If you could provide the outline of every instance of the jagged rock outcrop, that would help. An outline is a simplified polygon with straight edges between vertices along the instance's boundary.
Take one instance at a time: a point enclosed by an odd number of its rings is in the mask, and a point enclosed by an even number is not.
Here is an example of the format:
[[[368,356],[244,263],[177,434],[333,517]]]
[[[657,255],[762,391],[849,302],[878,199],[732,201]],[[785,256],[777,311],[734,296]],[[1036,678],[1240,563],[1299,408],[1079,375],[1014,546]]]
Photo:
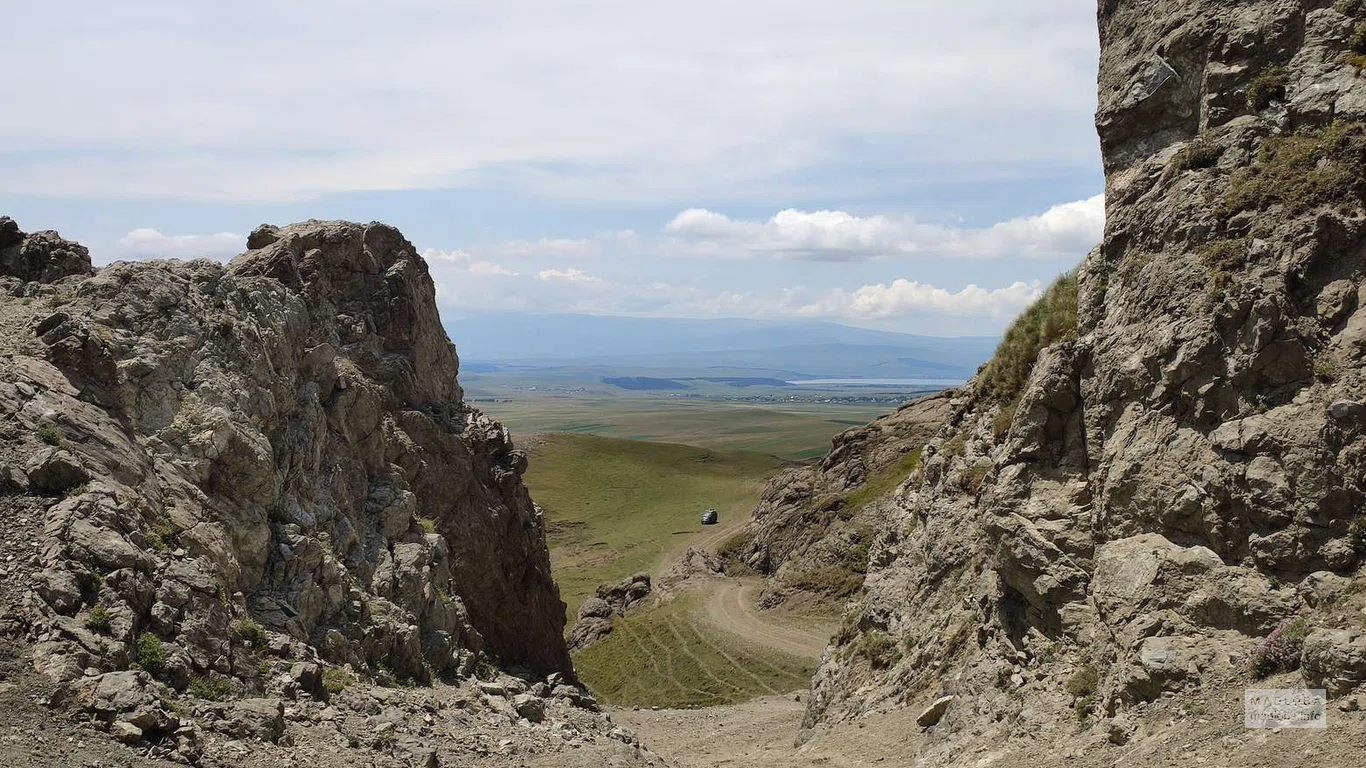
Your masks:
[[[818,462],[787,469],[768,482],[750,521],[742,531],[722,547],[721,560],[732,572],[752,570],[772,576],[761,597],[765,606],[775,606],[797,595],[809,600],[837,604],[857,592],[862,584],[872,537],[883,521],[889,500],[883,497],[918,471],[922,446],[932,439],[947,417],[950,395],[942,393],[918,399],[864,426],[848,430],[833,438],[831,451]]]
[[[4,626],[31,639],[35,665],[50,678],[100,689],[135,664],[153,684],[175,691],[211,682],[243,695],[270,688],[262,658],[320,660],[384,680],[464,676],[489,663],[572,679],[573,672],[563,637],[564,609],[551,576],[541,516],[520,480],[528,459],[513,447],[507,430],[463,402],[456,352],[441,325],[426,264],[398,231],[386,225],[315,221],[253,232],[249,250],[226,265],[201,260],[118,263],[93,272],[85,249],[47,233],[24,236],[7,218],[0,221],[0,408],[5,426],[0,434],[0,510],[16,518],[42,514],[32,587],[23,605],[5,604]],[[174,722],[147,723],[155,733],[174,729]]]
[[[921,471],[895,495],[872,541],[865,589],[814,679],[806,726],[954,697],[921,750],[926,764],[954,764],[963,740],[1046,740],[1089,728],[1097,745],[1128,742],[1149,702],[1181,691],[1229,681],[1249,683],[1259,639],[1295,620],[1308,626],[1303,674],[1339,695],[1360,685],[1366,443],[1366,81],[1358,73],[1366,50],[1366,4],[1275,0],[1167,3],[1102,0],[1099,17],[1102,45],[1098,126],[1105,160],[1107,220],[1104,242],[1011,334],[993,362],[949,403],[945,427],[924,449]]]
[[[615,617],[625,616],[628,612],[641,604],[652,592],[651,577],[646,573],[637,573],[617,583],[602,584],[597,588],[595,596],[586,599],[577,612],[575,624],[570,631],[569,650],[581,650],[594,644],[611,633]]]
[[[22,233],[16,221],[7,216],[0,216],[0,279],[13,278],[8,283],[27,282],[51,283],[71,275],[90,275],[94,272],[88,250],[79,244],[62,238],[57,232],[47,231],[29,234]]]

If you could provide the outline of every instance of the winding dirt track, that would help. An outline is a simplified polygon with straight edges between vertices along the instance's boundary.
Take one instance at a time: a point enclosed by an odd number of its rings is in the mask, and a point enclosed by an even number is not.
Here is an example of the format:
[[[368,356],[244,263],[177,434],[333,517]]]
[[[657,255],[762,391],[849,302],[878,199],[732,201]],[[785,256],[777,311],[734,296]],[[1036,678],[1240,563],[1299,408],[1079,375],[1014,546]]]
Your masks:
[[[804,628],[769,622],[757,608],[756,599],[760,584],[755,580],[724,579],[714,582],[709,588],[712,592],[706,604],[706,617],[719,628],[740,636],[751,642],[802,658],[819,659],[829,641],[829,634],[820,628]]]

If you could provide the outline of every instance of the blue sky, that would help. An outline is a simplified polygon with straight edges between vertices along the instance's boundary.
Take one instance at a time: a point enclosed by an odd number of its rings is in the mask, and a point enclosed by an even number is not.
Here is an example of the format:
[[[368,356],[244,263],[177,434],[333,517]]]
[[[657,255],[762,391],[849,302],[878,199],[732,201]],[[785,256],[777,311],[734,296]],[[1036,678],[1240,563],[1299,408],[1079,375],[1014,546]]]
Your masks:
[[[0,48],[0,98],[13,107],[0,124],[0,209],[29,230],[55,228],[90,245],[98,262],[157,256],[231,258],[255,224],[317,218],[381,220],[397,225],[430,260],[446,315],[488,310],[694,317],[816,318],[917,333],[995,333],[1054,276],[1076,263],[1101,234],[1102,180],[1093,124],[1096,45],[1094,0],[928,2],[920,0],[690,2],[513,0],[498,3],[305,1],[212,4],[131,0],[115,4],[73,1],[6,8],[7,27],[23,30]]]

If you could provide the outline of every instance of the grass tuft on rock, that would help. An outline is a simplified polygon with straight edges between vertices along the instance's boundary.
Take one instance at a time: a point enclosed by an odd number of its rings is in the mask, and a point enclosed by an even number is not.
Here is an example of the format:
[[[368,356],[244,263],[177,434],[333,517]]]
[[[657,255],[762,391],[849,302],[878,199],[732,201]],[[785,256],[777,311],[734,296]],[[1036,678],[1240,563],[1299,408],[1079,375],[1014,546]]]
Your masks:
[[[1260,211],[1279,205],[1293,215],[1304,213],[1323,205],[1361,202],[1366,191],[1366,124],[1354,122],[1337,122],[1319,131],[1265,139],[1256,163],[1233,172],[1221,205],[1221,215],[1228,216],[1245,211]]]
[[[1025,310],[1011,325],[980,378],[979,391],[998,400],[1013,402],[1023,390],[1040,352],[1052,344],[1076,338],[1077,330],[1077,279],[1075,270],[1061,275],[1035,303]]]
[[[1172,161],[1172,166],[1176,171],[1181,172],[1210,168],[1216,165],[1223,152],[1223,148],[1200,137],[1189,142],[1174,155]]]
[[[1288,74],[1284,67],[1278,66],[1271,66],[1261,71],[1250,84],[1247,90],[1247,99],[1249,107],[1254,110],[1263,110],[1275,102],[1284,100],[1288,83]]]
[[[231,698],[233,691],[232,682],[227,678],[219,676],[196,677],[191,680],[188,689],[189,694],[198,698],[211,701],[223,701]]]
[[[254,648],[262,648],[267,640],[264,628],[254,620],[248,619],[238,619],[231,624],[234,632],[241,640]]]

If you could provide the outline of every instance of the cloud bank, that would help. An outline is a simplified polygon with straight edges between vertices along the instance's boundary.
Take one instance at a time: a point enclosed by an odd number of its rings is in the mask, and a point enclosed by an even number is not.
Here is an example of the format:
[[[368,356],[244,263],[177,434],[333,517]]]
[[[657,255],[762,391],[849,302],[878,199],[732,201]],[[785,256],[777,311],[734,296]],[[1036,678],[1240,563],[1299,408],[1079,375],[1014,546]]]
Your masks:
[[[918,256],[987,259],[1007,256],[1053,257],[1084,252],[1101,239],[1104,226],[1104,198],[1098,195],[1088,199],[1054,206],[1040,215],[1014,219],[981,229],[957,228],[918,223],[912,218],[880,216],[860,217],[841,211],[781,211],[766,221],[737,220],[705,209],[685,209],[666,225],[665,232],[677,238],[680,248],[698,255],[725,257],[770,256],[793,259],[829,261],[857,261],[877,258]]]
[[[863,0],[834,7],[826,0],[697,0],[686,5],[612,0],[590,3],[537,0],[471,3],[238,0],[223,8],[155,0],[8,3],[6,27],[24,31],[0,46],[0,100],[24,106],[0,120],[0,195],[282,201],[348,192],[469,187],[513,188],[563,199],[632,202],[761,197],[767,201],[794,187],[864,193],[875,183],[868,173],[830,176],[838,168],[916,169],[916,176],[958,181],[971,174],[999,174],[1011,167],[1094,169],[1099,154],[1091,125],[1097,52],[1093,0]]]
[[[225,261],[246,250],[246,236],[229,233],[222,233],[203,235],[168,235],[152,228],[140,228],[130,232],[119,240],[116,249],[118,257],[130,259],[173,258],[183,259],[206,258]]]

